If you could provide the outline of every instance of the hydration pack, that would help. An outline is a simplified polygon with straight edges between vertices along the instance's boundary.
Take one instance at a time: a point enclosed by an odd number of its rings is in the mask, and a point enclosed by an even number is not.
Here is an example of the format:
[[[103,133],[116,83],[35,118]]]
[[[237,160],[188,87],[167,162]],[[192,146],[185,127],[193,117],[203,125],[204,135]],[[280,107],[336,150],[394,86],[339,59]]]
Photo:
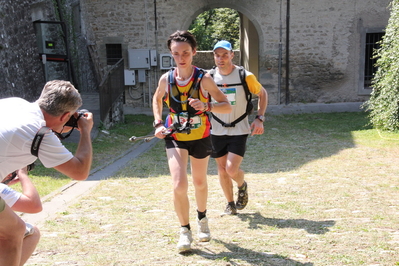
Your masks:
[[[180,92],[176,84],[175,79],[175,68],[171,68],[169,71],[169,77],[168,75],[169,85],[168,95],[169,99],[169,108],[172,113],[176,113],[187,112],[193,115],[201,113],[201,111],[198,111],[191,107],[188,103],[189,98],[199,99],[199,86],[203,76],[206,72],[204,70],[199,68],[195,68],[195,72],[193,76],[194,79],[188,92]],[[182,104],[187,104],[187,110],[183,110]],[[181,100],[181,96],[187,96],[187,99],[183,101]]]
[[[242,85],[244,89],[246,95],[247,103],[246,112],[238,118],[232,122],[230,123],[226,123],[218,118],[217,116],[212,113],[212,118],[214,119],[224,127],[235,127],[235,125],[241,121],[253,112],[252,94],[249,90],[246,80],[246,74],[245,70],[241,65],[238,70],[239,70],[239,74],[241,82],[242,83],[228,84],[215,84],[219,87],[224,87],[237,86]],[[213,78],[215,71],[215,67],[213,67],[209,72],[212,77]]]
[[[175,68],[170,68],[168,76],[168,84],[169,110],[177,116],[177,121],[180,121],[180,116],[182,113],[186,113],[188,117],[185,117],[186,122],[178,127],[180,131],[186,130],[189,135],[191,130],[190,125],[190,118],[203,113],[202,111],[198,111],[189,105],[188,102],[190,98],[200,99],[200,93],[199,86],[202,79],[206,71],[198,67],[194,69],[193,80],[191,86],[189,90],[185,92],[181,92],[178,87],[175,80]],[[181,96],[187,96],[186,100],[181,100]],[[187,105],[186,106],[185,111],[183,108],[183,104]]]

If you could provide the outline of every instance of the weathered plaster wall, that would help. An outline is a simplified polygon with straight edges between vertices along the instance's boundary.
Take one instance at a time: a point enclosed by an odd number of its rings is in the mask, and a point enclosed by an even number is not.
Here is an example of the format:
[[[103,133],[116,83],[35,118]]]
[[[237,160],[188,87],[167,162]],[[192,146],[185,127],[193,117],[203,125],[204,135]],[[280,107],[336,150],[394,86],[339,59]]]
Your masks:
[[[361,33],[365,27],[384,28],[389,17],[388,0],[362,0],[333,2],[326,0],[305,0],[301,1],[291,1],[290,28],[290,102],[338,102],[363,101],[368,97],[359,94],[360,51]],[[82,0],[82,6],[86,25],[92,32],[92,39],[105,61],[104,47],[107,42],[118,39],[126,49],[154,49],[161,53],[167,53],[166,40],[169,34],[179,29],[187,29],[193,19],[202,12],[210,8],[219,7],[234,8],[248,18],[254,25],[259,37],[259,80],[269,92],[271,105],[278,102],[278,62],[280,30],[282,24],[282,40],[284,50],[286,41],[286,0],[280,5],[280,1],[251,0],[247,1],[237,0],[189,0],[185,1],[169,0],[155,1],[130,1],[126,0],[108,1]],[[140,85],[153,91],[156,86],[155,81],[162,72],[154,66],[148,73],[152,83]],[[283,84],[285,76],[285,50],[283,52],[283,66],[282,70]]]
[[[252,23],[259,42],[259,64],[258,79],[269,92],[270,104],[276,104],[284,98],[285,73],[286,21],[286,1],[274,0],[188,0],[184,1],[170,0],[143,1],[133,0],[68,0],[66,6],[79,4],[81,11],[81,34],[78,39],[76,54],[80,60],[74,62],[79,80],[90,92],[95,86],[89,64],[91,59],[85,53],[85,48],[89,47],[97,69],[107,70],[105,44],[110,43],[122,43],[126,69],[128,65],[127,49],[141,49],[156,50],[158,54],[167,53],[166,40],[171,33],[179,29],[187,29],[193,20],[202,12],[211,8],[220,7],[235,8]],[[291,102],[355,102],[367,99],[367,92],[362,89],[362,44],[365,33],[372,29],[383,29],[386,25],[389,17],[388,0],[355,0],[351,1],[304,0],[291,2],[289,35],[290,61],[289,89]],[[18,95],[23,91],[27,98],[32,97],[40,91],[43,84],[43,69],[37,58],[36,41],[32,24],[33,19],[54,19],[53,1],[45,0],[2,0],[0,4],[0,97]],[[150,105],[151,93],[155,90],[159,77],[166,70],[161,70],[157,67],[151,67],[145,74],[146,81],[131,89],[132,94],[126,93],[126,102],[137,106]],[[282,86],[278,89],[279,73],[279,49],[280,37],[282,42]],[[133,101],[131,94],[138,99]]]
[[[30,0],[2,0],[0,3],[0,97],[7,97],[14,96],[23,97],[32,101],[36,97],[43,87],[43,70],[39,62],[35,35],[32,21],[32,14],[36,13],[31,11],[31,6],[34,1]],[[35,9],[41,9],[42,15],[49,10],[44,6],[40,7],[40,3],[32,6]]]
[[[358,76],[362,70],[359,62],[362,54],[360,50],[361,42],[361,32],[366,28],[385,28],[389,15],[387,7],[389,1],[368,1],[333,2],[327,1],[309,1],[293,2],[291,7],[290,54],[291,67],[290,86],[292,99],[298,102],[332,102],[361,101],[367,98],[359,94]],[[362,24],[362,20],[368,22]]]
[[[15,96],[21,97],[31,101],[35,100],[39,95],[46,81],[42,62],[39,56],[39,51],[33,21],[39,20],[46,21],[59,21],[58,11],[56,8],[56,1],[48,0],[2,0],[0,3],[0,98]],[[97,82],[94,76],[92,62],[89,57],[86,40],[86,36],[82,36],[80,27],[79,0],[66,0],[60,2],[65,13],[64,17],[69,33],[71,60],[75,76],[74,85],[82,92],[92,92],[97,90]],[[46,77],[52,76],[51,73],[56,73],[58,69],[65,68],[64,65],[48,63],[49,67],[48,72],[51,74]]]

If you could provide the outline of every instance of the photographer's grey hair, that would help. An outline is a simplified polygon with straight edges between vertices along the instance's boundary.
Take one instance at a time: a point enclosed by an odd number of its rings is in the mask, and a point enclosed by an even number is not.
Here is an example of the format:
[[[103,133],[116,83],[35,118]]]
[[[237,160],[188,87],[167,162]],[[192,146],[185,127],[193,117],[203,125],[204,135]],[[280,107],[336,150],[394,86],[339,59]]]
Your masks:
[[[57,116],[61,115],[66,112],[74,112],[82,105],[82,101],[81,97],[79,93],[76,89],[69,81],[58,80],[54,80],[46,83],[43,90],[41,95],[37,102],[41,108],[49,114],[53,116]]]

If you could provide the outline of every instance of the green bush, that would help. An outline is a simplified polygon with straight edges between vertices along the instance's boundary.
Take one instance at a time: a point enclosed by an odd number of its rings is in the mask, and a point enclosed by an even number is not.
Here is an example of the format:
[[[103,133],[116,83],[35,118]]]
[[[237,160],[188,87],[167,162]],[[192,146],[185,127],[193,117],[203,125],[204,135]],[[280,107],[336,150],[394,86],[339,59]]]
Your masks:
[[[373,90],[370,99],[365,104],[366,109],[370,111],[369,116],[371,124],[376,128],[389,131],[395,131],[399,129],[399,121],[398,117],[399,111],[399,40],[399,0],[393,0],[390,5],[391,13],[386,30],[385,35],[382,40],[380,48],[375,51],[374,56],[378,58],[376,64],[378,69],[374,76],[372,83],[373,85]]]
[[[198,50],[201,51],[212,50],[214,45],[220,40],[226,40],[232,43],[233,49],[238,50],[240,47],[240,19],[239,14],[236,10],[228,8],[214,8],[216,9],[211,9],[200,14],[192,23],[189,28],[189,30],[195,37],[197,41],[198,45]]]

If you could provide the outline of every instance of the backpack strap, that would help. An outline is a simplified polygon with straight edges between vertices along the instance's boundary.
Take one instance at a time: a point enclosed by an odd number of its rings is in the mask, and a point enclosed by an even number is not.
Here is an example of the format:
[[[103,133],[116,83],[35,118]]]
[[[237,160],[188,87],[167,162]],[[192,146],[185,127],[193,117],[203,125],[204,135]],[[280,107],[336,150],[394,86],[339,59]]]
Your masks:
[[[248,103],[252,101],[252,94],[249,90],[248,83],[247,85],[246,78],[246,73],[244,68],[242,67],[244,66],[240,66],[239,69],[239,73],[241,81],[242,86],[243,85],[246,95],[247,101]]]
[[[174,78],[175,73],[175,69],[173,67],[169,72],[169,78],[168,76],[169,82],[168,84],[169,86],[168,92],[171,98],[176,102],[181,104],[184,103],[188,102],[188,99],[194,94],[196,90],[198,90],[199,85],[205,73],[205,71],[203,69],[199,68],[195,71],[197,73],[194,73],[193,81],[189,90],[189,93],[191,90],[191,95],[184,101],[180,101],[180,99],[176,99],[176,98],[171,91],[172,87],[175,86],[176,86],[177,90],[179,91],[175,82],[175,76]]]
[[[31,154],[37,157],[38,157],[39,148],[41,143],[43,139],[45,134],[49,131],[51,131],[52,130],[48,127],[45,126],[41,127],[35,136],[32,143],[31,148]]]
[[[239,69],[240,83],[226,84],[215,84],[219,87],[226,87],[242,85],[243,86],[247,96],[247,100],[250,96],[250,99],[252,99],[252,96],[247,85],[246,80],[246,76],[245,69],[242,67],[244,66],[239,66]],[[211,76],[213,78],[217,67],[213,66],[209,73]]]
[[[175,95],[173,95],[172,91],[172,87],[175,86],[179,94],[182,94],[181,93],[178,88],[176,83],[175,82],[175,76],[174,78],[175,73],[175,69],[173,67],[169,72],[169,78],[168,76],[169,82],[169,86],[168,90],[169,100],[170,102],[173,101],[178,104],[183,104],[187,103],[192,96],[199,90],[200,83],[205,73],[206,73],[204,69],[198,68],[196,68],[193,78],[193,81],[190,88],[187,93],[190,93],[185,101],[180,101],[180,95],[178,100]],[[174,110],[173,107],[172,110]],[[198,112],[193,112],[196,113]]]
[[[235,120],[234,121],[230,123],[226,123],[218,118],[217,116],[212,113],[212,118],[214,119],[224,127],[235,127],[235,125],[242,121],[247,115],[247,113],[245,113]]]
[[[243,86],[246,96],[247,101],[247,105],[246,112],[238,118],[232,122],[230,123],[226,123],[221,120],[215,115],[212,112],[212,118],[213,118],[224,127],[233,127],[244,119],[251,113],[253,108],[252,99],[252,94],[249,90],[246,80],[246,75],[245,70],[243,66],[239,66],[239,74],[241,82],[242,83],[230,84],[217,84],[217,86],[222,87],[234,86],[241,85]],[[214,67],[211,69],[213,70],[216,68]],[[212,73],[211,76],[213,77]]]
[[[174,86],[175,84],[174,73],[175,75],[175,69],[173,66],[169,71],[168,78],[169,76],[169,86]]]
[[[208,72],[211,76],[213,79],[216,70],[216,66],[213,66],[211,70],[208,71],[210,72]]]
[[[173,86],[175,86],[179,94],[180,92],[175,81],[175,70],[174,68],[169,71],[169,86],[168,90],[169,98],[169,110],[177,115],[179,122],[180,120],[179,115],[181,109],[181,104],[187,103],[192,96],[197,97],[194,95],[199,95],[199,87],[202,79],[205,74],[205,70],[201,68],[195,68],[193,79],[190,89],[188,91],[189,94],[186,101],[180,101],[180,95],[178,100],[173,94],[172,91]],[[187,132],[185,133],[190,134],[191,128],[190,121],[193,116],[197,115],[202,113],[202,111],[197,111],[193,108],[189,104],[186,111],[187,113],[187,121],[183,125],[175,126],[177,128],[176,133]]]
[[[192,85],[192,89],[197,90],[198,90],[198,88],[203,77],[205,73],[205,70],[201,68],[198,68],[198,73],[196,77],[195,77]]]

